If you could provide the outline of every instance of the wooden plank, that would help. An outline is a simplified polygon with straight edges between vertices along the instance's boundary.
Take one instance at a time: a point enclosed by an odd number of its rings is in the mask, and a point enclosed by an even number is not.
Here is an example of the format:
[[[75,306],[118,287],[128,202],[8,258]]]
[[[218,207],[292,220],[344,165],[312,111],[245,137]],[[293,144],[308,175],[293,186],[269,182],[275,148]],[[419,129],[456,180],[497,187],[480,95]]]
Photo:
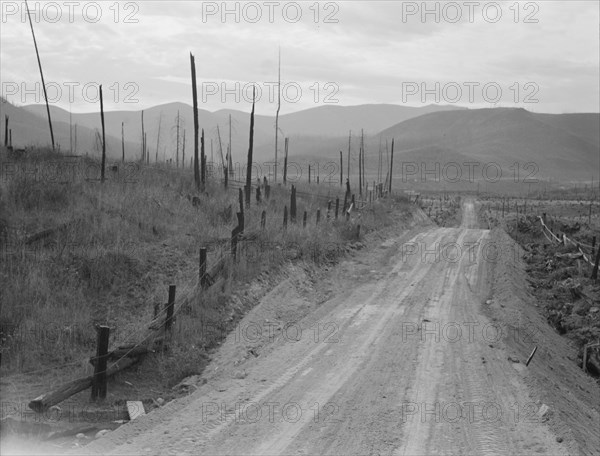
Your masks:
[[[37,412],[42,412],[72,396],[92,386],[93,380],[93,375],[87,377],[78,379],[68,383],[53,391],[39,396],[29,403],[29,408]],[[129,367],[137,362],[140,358],[130,358],[126,357],[118,361],[109,367],[106,373],[106,377],[110,377],[120,371]]]
[[[145,410],[142,402],[140,401],[126,401],[126,404],[130,419],[132,421],[140,416],[145,415]]]

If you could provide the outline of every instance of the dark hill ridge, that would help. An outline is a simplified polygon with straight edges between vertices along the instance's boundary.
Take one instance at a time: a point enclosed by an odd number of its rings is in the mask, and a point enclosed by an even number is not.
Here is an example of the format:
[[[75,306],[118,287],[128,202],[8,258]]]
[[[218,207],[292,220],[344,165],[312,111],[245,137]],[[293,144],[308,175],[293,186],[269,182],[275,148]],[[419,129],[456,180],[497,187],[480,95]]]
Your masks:
[[[281,128],[279,157],[283,158],[283,136],[290,136],[290,161],[302,163],[308,160],[339,163],[339,151],[343,151],[345,164],[348,145],[347,126],[364,125],[367,175],[377,174],[379,142],[395,138],[396,175],[405,161],[437,163],[476,161],[483,163],[495,162],[501,166],[505,177],[512,177],[509,168],[517,162],[521,168],[521,180],[529,173],[522,168],[531,161],[537,165],[536,178],[549,177],[563,181],[599,179],[600,113],[540,114],[517,108],[451,109],[440,107],[413,108],[389,105],[364,105],[350,107],[336,106],[322,106],[280,117]],[[249,114],[238,110],[221,110],[213,113],[199,109],[200,125],[206,133],[206,152],[210,158],[212,142],[214,160],[220,162],[217,129],[219,124],[224,154],[229,141],[228,121],[231,114],[234,162],[244,165],[248,146]],[[155,157],[158,122],[162,116],[160,148],[160,157],[175,157],[175,120],[178,109],[181,116],[181,128],[186,130],[186,157],[193,148],[192,107],[183,103],[171,103],[144,110],[144,119],[151,159]],[[44,106],[37,105],[20,108],[3,102],[2,113],[9,113],[15,147],[30,144],[49,144]],[[125,124],[126,158],[130,160],[139,158],[141,133],[141,111],[120,111],[106,113],[108,153],[116,158],[120,156],[121,121]],[[255,125],[255,160],[260,163],[272,161],[274,153],[274,116],[257,115]],[[94,153],[95,131],[100,125],[99,113],[73,114],[73,123],[78,123],[78,153]],[[68,149],[69,113],[57,107],[51,107],[56,136],[63,149]],[[352,128],[352,172],[356,172],[360,127]],[[398,116],[417,115],[370,134],[366,126],[385,125]],[[334,136],[320,133],[341,128],[344,132]],[[436,112],[416,115],[435,108]]]
[[[395,139],[399,153],[419,157],[423,162],[438,161],[441,151],[449,156],[457,154],[478,162],[496,162],[506,169],[516,162],[522,165],[533,161],[539,169],[538,176],[550,176],[562,180],[579,179],[590,180],[592,175],[597,179],[599,171],[599,161],[598,134],[600,114],[555,115],[532,113],[523,109],[496,108],[435,113],[407,120],[381,132],[382,137]],[[435,157],[429,152],[433,146],[437,152]]]
[[[307,136],[336,138],[347,135],[350,129],[356,135],[362,127],[366,134],[374,134],[385,128],[412,117],[439,110],[460,109],[456,107],[431,105],[419,108],[381,104],[376,105],[344,106],[332,105],[315,107],[304,111],[281,115],[279,122],[281,136]],[[219,127],[224,154],[229,140],[229,118],[231,114],[233,157],[240,161],[244,160],[248,145],[249,121],[249,113],[237,110],[220,110],[215,112],[199,109],[199,125],[205,129],[207,154],[210,154],[210,140],[213,139],[213,153],[218,154],[218,145],[217,124]],[[193,126],[193,107],[184,103],[169,103],[144,110],[144,123],[152,158],[156,150],[159,119],[161,119],[161,130],[160,151],[165,153],[167,158],[174,154],[175,146],[175,127],[177,112],[180,112],[182,128],[187,130],[187,142],[192,139],[191,133]],[[127,158],[132,159],[137,157],[141,148],[141,110],[130,111],[113,111],[105,113],[105,123],[108,135],[120,144],[121,130],[121,123],[124,123],[125,139],[138,144],[126,149],[132,153]],[[255,153],[258,158],[270,159],[274,154],[274,139],[275,117],[271,115],[262,115],[259,110],[255,117]],[[100,117],[98,112],[72,114],[72,123],[92,130],[100,128]],[[54,122],[69,123],[69,112],[56,106],[51,106],[51,114]],[[29,105],[19,109],[38,115],[45,122],[46,110],[45,105]],[[313,151],[305,150],[300,142],[296,151],[300,154]],[[120,146],[115,151],[109,146],[109,154],[119,153]],[[34,140],[38,142],[41,138],[36,134]],[[68,128],[64,134],[68,141]],[[283,150],[283,139],[279,148]]]

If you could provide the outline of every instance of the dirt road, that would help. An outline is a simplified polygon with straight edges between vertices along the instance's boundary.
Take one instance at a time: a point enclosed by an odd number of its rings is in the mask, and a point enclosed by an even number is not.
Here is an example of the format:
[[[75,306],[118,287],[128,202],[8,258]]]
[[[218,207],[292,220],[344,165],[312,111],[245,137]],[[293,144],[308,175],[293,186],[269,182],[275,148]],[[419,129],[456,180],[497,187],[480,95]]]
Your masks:
[[[220,349],[195,393],[133,422],[86,447],[90,452],[122,454],[347,454],[429,455],[434,454],[568,454],[575,448],[560,442],[547,423],[539,404],[533,402],[523,375],[525,359],[510,360],[503,325],[490,321],[481,309],[492,296],[489,274],[490,267],[489,230],[478,230],[473,201],[467,201],[463,207],[462,225],[458,228],[423,227],[419,232],[399,235],[384,242],[380,247],[337,266],[328,285],[333,296],[300,321],[285,321],[278,309],[307,305],[305,298],[288,283],[282,283],[242,323]]]

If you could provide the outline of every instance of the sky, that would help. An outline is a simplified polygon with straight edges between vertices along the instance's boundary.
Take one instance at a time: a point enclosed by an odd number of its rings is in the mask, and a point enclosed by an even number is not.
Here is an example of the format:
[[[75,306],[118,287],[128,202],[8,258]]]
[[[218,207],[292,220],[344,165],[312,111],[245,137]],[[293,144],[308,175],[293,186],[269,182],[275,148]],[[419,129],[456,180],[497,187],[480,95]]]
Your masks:
[[[326,104],[349,105],[380,103],[420,106],[436,103],[469,107],[521,107],[537,113],[594,112],[600,111],[600,1],[479,2],[427,2],[373,1],[298,2],[100,1],[44,2],[28,1],[50,101],[54,105],[77,112],[96,112],[99,108],[98,84],[102,84],[105,110],[139,110],[174,101],[192,104],[190,53],[195,56],[199,108],[213,111],[224,109],[250,110],[253,86],[257,91],[257,114],[274,115],[277,108],[278,58],[281,54],[281,115]],[[21,1],[1,1],[0,74],[2,96],[17,105],[43,103],[43,91],[25,4]]]

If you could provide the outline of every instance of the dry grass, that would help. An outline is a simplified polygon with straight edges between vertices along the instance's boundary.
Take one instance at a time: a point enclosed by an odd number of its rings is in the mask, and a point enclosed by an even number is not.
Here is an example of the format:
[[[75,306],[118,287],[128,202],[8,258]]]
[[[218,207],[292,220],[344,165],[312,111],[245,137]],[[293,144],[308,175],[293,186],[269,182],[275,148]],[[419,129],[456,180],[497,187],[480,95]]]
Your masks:
[[[270,200],[257,205],[254,196],[245,216],[246,234],[251,240],[242,243],[239,262],[227,259],[227,279],[223,287],[212,289],[200,298],[196,295],[199,247],[207,245],[209,269],[219,257],[228,256],[231,231],[237,223],[238,196],[235,190],[225,191],[220,183],[210,180],[203,194],[195,192],[191,170],[182,171],[160,166],[139,168],[137,164],[119,165],[119,172],[107,171],[107,180],[103,185],[97,181],[98,169],[93,161],[85,158],[69,159],[46,150],[37,150],[18,160],[10,160],[2,150],[3,175],[0,184],[0,235],[2,255],[0,277],[4,285],[0,300],[2,375],[27,372],[70,363],[78,365],[95,351],[95,323],[111,325],[111,346],[136,339],[152,320],[154,305],[166,302],[168,284],[177,284],[179,297],[186,294],[201,305],[185,305],[186,318],[176,319],[175,336],[168,354],[157,358],[157,369],[168,384],[190,373],[191,360],[203,359],[209,346],[226,334],[234,314],[239,315],[248,309],[236,309],[230,294],[237,284],[250,281],[263,271],[273,271],[287,261],[333,262],[344,253],[347,243],[356,241],[356,225],[361,224],[361,234],[392,224],[389,202],[376,202],[347,222],[333,220],[336,195],[342,194],[340,187],[298,185],[298,221],[283,228],[283,206],[289,203],[289,188],[272,186]],[[50,236],[27,245],[23,240],[46,229],[59,226],[63,228]],[[223,323],[218,332],[198,331],[206,321]],[[262,210],[267,212],[266,228],[259,228]],[[308,213],[307,228],[301,227],[304,210]],[[329,220],[326,211],[328,198],[333,202]],[[317,226],[315,218],[316,210],[321,209],[321,222]],[[194,205],[188,196],[199,196],[199,204]]]

